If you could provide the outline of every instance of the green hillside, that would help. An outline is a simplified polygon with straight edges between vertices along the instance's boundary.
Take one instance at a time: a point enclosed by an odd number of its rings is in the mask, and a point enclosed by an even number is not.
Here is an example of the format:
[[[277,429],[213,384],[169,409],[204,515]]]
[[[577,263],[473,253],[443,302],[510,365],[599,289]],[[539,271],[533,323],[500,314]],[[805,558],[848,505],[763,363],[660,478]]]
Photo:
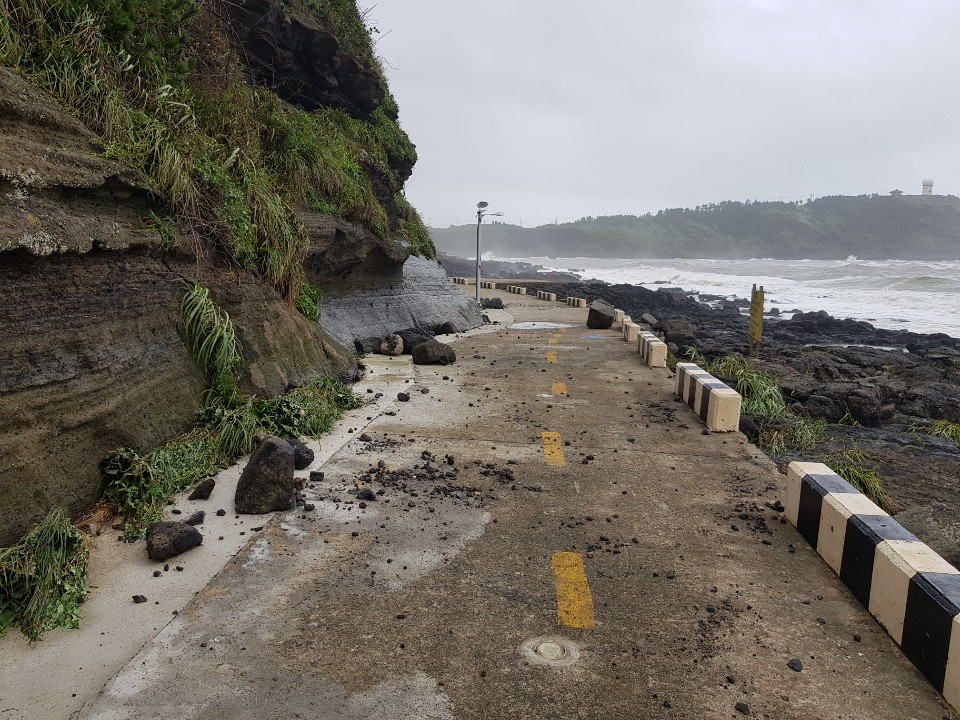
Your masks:
[[[953,196],[896,196],[862,195],[825,197],[803,203],[783,202],[724,202],[687,209],[668,209],[640,216],[625,215],[582,218],[576,222],[527,228],[498,223],[483,226],[483,249],[501,256],[602,257],[714,257],[747,258],[751,257],[839,259],[852,255],[865,259],[960,259],[960,198]],[[437,246],[447,253],[472,256],[475,251],[475,225],[429,230]]]

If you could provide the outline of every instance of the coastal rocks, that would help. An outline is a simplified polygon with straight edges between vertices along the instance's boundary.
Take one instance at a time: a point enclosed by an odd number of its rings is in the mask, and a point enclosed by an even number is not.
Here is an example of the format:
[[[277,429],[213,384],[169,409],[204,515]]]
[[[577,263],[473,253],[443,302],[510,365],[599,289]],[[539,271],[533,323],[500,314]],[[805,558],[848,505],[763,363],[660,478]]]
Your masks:
[[[179,521],[166,521],[153,523],[146,530],[146,544],[148,555],[152,560],[164,560],[184,552],[201,544],[203,539],[202,534],[190,524]]]
[[[424,342],[417,345],[413,348],[412,357],[414,364],[422,365],[425,364],[453,364],[456,360],[456,354],[454,350],[451,346],[435,340],[431,340],[428,342]]]
[[[366,337],[362,338],[354,339],[354,345],[358,353],[366,355],[374,354],[380,352],[382,340],[378,337]]]
[[[293,449],[294,453],[294,464],[295,470],[302,470],[307,468],[314,460],[314,451],[308,447],[305,443],[299,440],[292,439],[287,441]]]
[[[381,354],[389,356],[398,356],[403,353],[405,345],[403,338],[398,334],[392,333],[384,337],[380,344],[379,350]]]
[[[436,335],[442,335],[453,334],[459,331],[451,321],[446,321],[434,327],[431,331]]]
[[[588,328],[595,329],[606,329],[612,327],[614,320],[614,307],[609,303],[601,299],[596,299],[590,304],[586,324]]]
[[[270,435],[255,450],[239,479],[235,496],[235,505],[238,513],[249,514],[261,514],[274,511],[292,509],[295,505],[296,490],[294,449],[286,440]]]
[[[484,309],[494,309],[501,310],[505,307],[501,298],[487,298],[485,297],[480,300],[481,307]]]

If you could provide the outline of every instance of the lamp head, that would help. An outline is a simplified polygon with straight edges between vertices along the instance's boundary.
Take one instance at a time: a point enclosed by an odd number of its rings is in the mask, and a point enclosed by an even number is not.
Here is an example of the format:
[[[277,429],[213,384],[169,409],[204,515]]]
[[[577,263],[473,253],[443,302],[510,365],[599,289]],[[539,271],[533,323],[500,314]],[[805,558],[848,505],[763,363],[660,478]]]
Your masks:
[[[484,209],[488,206],[488,202],[484,202],[482,201],[477,203],[477,207],[480,209]]]

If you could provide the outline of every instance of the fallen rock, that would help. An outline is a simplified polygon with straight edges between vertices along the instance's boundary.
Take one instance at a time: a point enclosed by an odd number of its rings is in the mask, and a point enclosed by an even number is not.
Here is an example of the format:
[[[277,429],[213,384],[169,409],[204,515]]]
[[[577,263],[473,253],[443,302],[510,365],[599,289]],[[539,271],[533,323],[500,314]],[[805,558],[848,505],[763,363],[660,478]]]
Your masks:
[[[143,595],[138,594],[132,596],[133,603],[139,604],[147,602],[147,598]]]
[[[199,483],[188,497],[189,500],[208,500],[216,484],[215,479],[211,477],[204,480]]]
[[[657,318],[649,313],[643,313],[640,317],[641,321],[653,327],[659,324],[659,322]]]
[[[356,497],[360,500],[367,501],[376,501],[376,495],[372,489],[368,488],[361,488],[357,493]]]
[[[146,543],[148,555],[152,560],[163,560],[175,556],[201,544],[203,539],[202,534],[193,526],[181,521],[164,521],[150,524],[146,532]]]
[[[377,337],[365,337],[363,338],[358,338],[354,340],[354,345],[358,353],[367,355],[372,354],[379,353],[381,345],[381,338]]]
[[[307,468],[313,461],[315,456],[313,450],[309,448],[306,444],[299,440],[292,439],[287,441],[293,449],[294,455],[294,466],[296,470],[302,470]]]
[[[193,513],[184,521],[187,525],[194,526],[201,525],[205,520],[205,511],[201,510]]]
[[[380,344],[380,353],[389,356],[398,356],[403,353],[405,344],[403,339],[399,334],[392,333],[383,338]]]
[[[451,321],[447,321],[438,325],[433,328],[433,333],[436,335],[440,335],[453,334],[459,331],[457,328]]]
[[[587,321],[587,327],[593,329],[606,329],[612,327],[614,320],[614,308],[609,302],[599,299],[595,299],[589,306]]]
[[[275,436],[268,436],[255,450],[239,479],[235,496],[236,512],[246,514],[261,514],[274,511],[291,509],[295,506],[296,488],[294,450],[290,443]]]
[[[450,345],[431,339],[430,341],[421,343],[414,347],[412,353],[412,357],[414,364],[450,364],[456,362],[456,354],[454,350]]]
[[[503,302],[501,298],[481,298],[480,302],[482,309],[495,309],[502,310],[504,307]]]
[[[397,397],[398,401],[402,402],[406,402],[410,400],[410,395],[404,392],[398,392]]]
[[[404,347],[403,353],[411,354],[413,349],[419,344],[432,340],[433,336],[428,332],[415,328],[407,328],[407,329],[396,331],[396,334],[402,338]]]
[[[802,672],[803,666],[801,660],[797,658],[793,658],[787,662],[787,666],[792,670],[796,672]]]

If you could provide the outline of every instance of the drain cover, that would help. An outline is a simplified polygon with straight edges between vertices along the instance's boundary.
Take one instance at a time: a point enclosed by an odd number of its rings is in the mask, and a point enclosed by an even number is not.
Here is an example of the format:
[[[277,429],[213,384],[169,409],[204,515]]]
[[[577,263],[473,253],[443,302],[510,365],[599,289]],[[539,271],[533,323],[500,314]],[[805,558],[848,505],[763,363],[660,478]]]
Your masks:
[[[568,328],[575,327],[571,324],[551,322],[532,321],[534,322],[526,322],[516,323],[508,327],[508,329],[528,330],[541,329],[549,329]]]
[[[548,660],[559,660],[567,655],[567,650],[562,644],[551,641],[547,641],[537,644],[534,648],[534,652],[538,655]]]
[[[528,640],[521,645],[520,650],[527,661],[534,664],[556,666],[569,666],[578,660],[580,655],[579,650],[573,642],[565,638],[553,637],[539,637]]]

